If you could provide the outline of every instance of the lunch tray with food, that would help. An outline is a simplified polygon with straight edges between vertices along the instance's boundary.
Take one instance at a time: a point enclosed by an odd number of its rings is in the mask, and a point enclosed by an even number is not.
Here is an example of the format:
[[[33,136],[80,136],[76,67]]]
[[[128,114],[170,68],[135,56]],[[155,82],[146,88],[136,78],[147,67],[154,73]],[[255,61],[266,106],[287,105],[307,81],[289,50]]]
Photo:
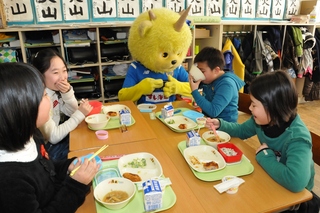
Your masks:
[[[197,171],[191,167],[190,168],[194,175],[199,179],[205,181],[213,181],[220,180],[225,176],[229,175],[238,176],[242,176],[250,174],[254,171],[254,168],[249,159],[244,155],[242,155],[242,158],[240,162],[235,164],[226,164],[226,165],[223,169],[219,170],[213,170],[212,172],[204,171],[206,172],[201,171]],[[184,151],[187,147],[186,146],[186,141],[182,141],[178,144],[178,148],[184,158]],[[206,145],[204,141],[202,139],[200,145]]]
[[[120,127],[121,125],[119,119],[110,119],[106,126],[103,128],[101,129],[107,130],[112,129],[116,129]],[[125,125],[128,126],[132,126],[135,122],[135,120],[131,114],[131,124],[129,125]],[[97,129],[92,129],[89,125],[88,128],[92,130],[96,130]]]
[[[172,131],[181,133],[183,132],[187,132],[197,128],[202,128],[205,126],[203,125],[199,126],[196,122],[194,117],[192,113],[189,113],[194,110],[191,110],[187,108],[175,108],[174,111],[174,116],[170,118],[166,118],[164,119],[161,114],[161,110],[155,113],[156,117],[157,118],[172,130]],[[203,117],[203,114],[193,111],[199,114],[199,117]],[[193,116],[188,116],[191,115]]]
[[[137,187],[136,193],[133,198],[124,208],[116,210],[112,210],[105,207],[103,205],[96,201],[95,202],[97,213],[116,213],[114,212],[121,213],[132,212],[133,210],[136,212],[145,212],[144,206],[143,191],[144,190],[138,190],[138,188]],[[158,212],[163,211],[172,207],[176,202],[176,196],[171,186],[166,186],[164,192],[163,191],[162,204],[162,208],[158,209],[152,212]],[[112,160],[108,161],[103,161],[102,165],[102,169],[112,168],[117,170],[118,171],[119,171],[118,164],[118,160]],[[93,182],[93,188],[97,187],[96,186],[96,182],[94,180]]]

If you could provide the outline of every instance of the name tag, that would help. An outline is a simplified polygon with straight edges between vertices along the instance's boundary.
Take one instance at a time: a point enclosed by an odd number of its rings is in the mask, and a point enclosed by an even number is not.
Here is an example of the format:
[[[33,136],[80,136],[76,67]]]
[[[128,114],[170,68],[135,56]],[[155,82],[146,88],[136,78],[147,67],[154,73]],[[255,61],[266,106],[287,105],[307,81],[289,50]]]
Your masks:
[[[157,92],[154,92],[151,94],[150,95],[146,95],[146,101],[149,102],[157,103],[158,102],[162,102],[169,101],[169,98],[164,96],[164,93],[161,91]]]

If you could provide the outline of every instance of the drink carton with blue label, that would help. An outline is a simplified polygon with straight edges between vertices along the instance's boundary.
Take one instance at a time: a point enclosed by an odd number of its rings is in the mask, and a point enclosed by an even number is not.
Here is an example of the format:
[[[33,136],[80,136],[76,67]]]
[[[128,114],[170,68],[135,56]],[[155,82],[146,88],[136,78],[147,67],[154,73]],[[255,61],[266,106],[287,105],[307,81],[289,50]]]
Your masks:
[[[163,119],[165,119],[173,116],[174,114],[174,109],[172,105],[173,104],[168,104],[164,106],[161,111],[161,115]]]
[[[187,131],[187,136],[186,145],[187,147],[192,146],[196,146],[200,145],[201,139],[200,135],[195,131],[193,130],[188,132]]]
[[[152,211],[158,209],[162,207],[162,193],[161,186],[158,180],[156,180],[150,179],[152,180],[148,180],[142,183],[142,185],[144,193],[144,203],[145,211]]]
[[[130,125],[131,123],[131,112],[126,108],[122,109],[119,112],[120,124],[123,125]]]

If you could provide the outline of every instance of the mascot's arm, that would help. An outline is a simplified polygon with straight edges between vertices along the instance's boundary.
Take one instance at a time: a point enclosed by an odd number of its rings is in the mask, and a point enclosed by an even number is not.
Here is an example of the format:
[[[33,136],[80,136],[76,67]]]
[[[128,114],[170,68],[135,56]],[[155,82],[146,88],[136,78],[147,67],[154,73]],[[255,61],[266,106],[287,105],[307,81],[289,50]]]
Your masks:
[[[144,95],[152,94],[153,91],[157,88],[161,88],[163,85],[163,80],[161,79],[146,78],[142,80],[137,84],[131,87],[126,88],[122,88],[118,93],[118,97],[120,101],[130,100],[135,101],[139,100],[143,94]]]
[[[177,94],[185,96],[191,96],[191,89],[189,83],[190,82],[181,82],[177,80],[173,77],[169,75],[168,78],[169,81],[166,83],[164,88],[163,89],[165,97],[170,97],[171,95],[175,95]]]

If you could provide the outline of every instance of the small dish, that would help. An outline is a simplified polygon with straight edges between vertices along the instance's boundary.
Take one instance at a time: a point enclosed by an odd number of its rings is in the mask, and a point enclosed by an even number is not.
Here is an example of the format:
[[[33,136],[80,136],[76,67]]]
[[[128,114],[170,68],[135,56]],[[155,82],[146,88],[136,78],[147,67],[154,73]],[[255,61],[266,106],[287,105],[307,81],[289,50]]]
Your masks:
[[[185,111],[181,114],[184,114],[182,115],[189,118],[196,122],[196,119],[202,117],[204,117],[204,114],[201,113],[194,110],[188,110],[186,111]]]
[[[218,151],[214,148],[210,146],[206,145],[198,145],[200,146],[195,146],[189,147],[184,150],[183,155],[190,167],[196,171],[204,173],[209,172],[213,172],[221,170],[226,167],[226,163],[224,159]]]
[[[217,148],[220,153],[223,157],[227,163],[233,163],[240,162],[243,154],[241,150],[235,145],[232,143],[226,142],[228,143],[219,144],[218,143]]]
[[[122,177],[126,172],[127,174],[125,175],[136,177],[140,177],[140,181],[137,179],[130,179],[134,182],[142,182],[152,178],[157,178],[163,175],[163,171],[159,161],[152,154],[144,152],[140,152],[142,153],[136,153],[123,156],[123,157],[119,158],[118,163],[118,168],[121,175]]]
[[[154,104],[140,104],[136,107],[141,111],[139,112],[151,112],[156,109],[157,106]]]
[[[116,170],[118,169],[112,168],[108,168],[104,169],[99,170],[95,176],[94,180],[96,185],[97,185],[101,182],[109,178],[120,177],[120,175],[118,171]]]

